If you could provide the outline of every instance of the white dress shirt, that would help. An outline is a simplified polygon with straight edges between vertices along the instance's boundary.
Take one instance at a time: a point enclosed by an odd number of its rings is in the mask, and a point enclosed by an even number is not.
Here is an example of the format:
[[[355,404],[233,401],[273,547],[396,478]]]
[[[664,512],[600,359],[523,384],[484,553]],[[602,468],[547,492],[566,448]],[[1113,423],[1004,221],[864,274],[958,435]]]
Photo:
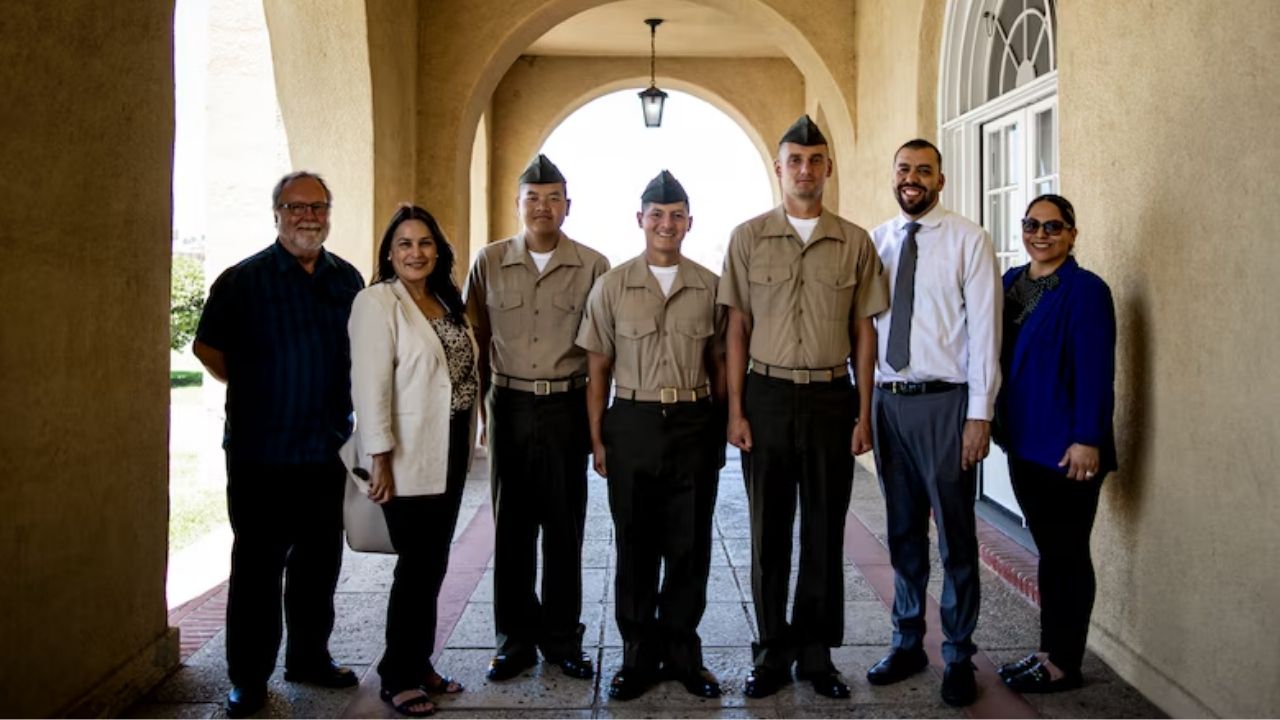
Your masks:
[[[968,384],[969,399],[967,415],[968,419],[991,420],[999,387],[1000,338],[1002,327],[1002,285],[992,241],[984,228],[938,205],[916,221],[921,225],[916,236],[918,250],[910,341],[910,363],[898,372],[886,361],[892,314],[892,299],[889,309],[874,318],[879,337],[875,382],[919,382],[935,380]],[[889,278],[891,298],[895,296],[899,256],[910,218],[901,214],[873,229],[872,238]]]

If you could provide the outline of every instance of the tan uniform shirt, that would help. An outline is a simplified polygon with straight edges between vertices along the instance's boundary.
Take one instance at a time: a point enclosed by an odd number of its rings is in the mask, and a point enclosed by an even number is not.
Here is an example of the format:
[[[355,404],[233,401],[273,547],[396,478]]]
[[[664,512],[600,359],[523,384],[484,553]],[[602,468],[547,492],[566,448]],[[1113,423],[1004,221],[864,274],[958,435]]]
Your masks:
[[[557,379],[586,374],[586,355],[574,342],[587,296],[596,279],[609,269],[608,261],[603,255],[562,235],[543,272],[539,273],[521,235],[487,245],[481,252],[468,277],[465,293],[467,315],[477,334],[490,336],[489,366],[493,372],[526,380]]]
[[[584,349],[608,356],[614,360],[614,376],[617,387],[638,390],[655,391],[663,388],[694,389],[708,384],[705,356],[709,343],[717,343],[722,336],[724,310],[716,304],[717,275],[687,258],[681,258],[669,297],[664,295],[642,254],[607,273],[593,287],[576,343]]]
[[[736,227],[732,234],[719,287],[718,302],[752,315],[753,324],[749,352],[753,360],[780,367],[818,369],[843,365],[851,352],[850,319],[874,316],[888,307],[888,283],[878,254],[866,230],[824,210],[808,244],[803,243],[786,218],[782,205]]]

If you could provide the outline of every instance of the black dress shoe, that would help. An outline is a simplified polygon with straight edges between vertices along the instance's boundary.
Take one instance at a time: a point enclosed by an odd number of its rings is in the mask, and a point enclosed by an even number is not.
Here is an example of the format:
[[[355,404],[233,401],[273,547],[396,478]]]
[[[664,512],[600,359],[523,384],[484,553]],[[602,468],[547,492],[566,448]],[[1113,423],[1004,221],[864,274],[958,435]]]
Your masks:
[[[577,657],[571,656],[545,656],[545,661],[560,668],[566,676],[578,679],[590,679],[594,677],[594,668],[592,660],[588,654],[581,652]]]
[[[628,668],[624,667],[615,674],[608,688],[608,694],[613,699],[623,701],[635,699],[645,693],[653,683],[653,674],[634,668]]]
[[[512,653],[499,653],[492,658],[487,673],[487,678],[492,681],[504,681],[515,677],[536,664],[537,660],[536,654],[532,650]]]
[[[999,677],[1005,681],[1030,669],[1040,663],[1039,656],[1035,653],[1031,653],[1019,660],[1001,665],[998,670]]]
[[[850,687],[836,671],[830,670],[825,672],[803,675],[802,679],[810,681],[815,691],[820,695],[834,699],[844,699],[850,697]]]
[[[715,675],[704,667],[698,671],[681,677],[680,681],[689,693],[700,697],[712,699],[720,697],[722,693],[720,684]]]
[[[869,669],[867,673],[867,679],[871,684],[883,686],[899,682],[921,671],[927,667],[929,662],[927,654],[920,647],[913,650],[895,649]]]
[[[1052,679],[1050,671],[1042,664],[1037,661],[1034,665],[1021,673],[1003,680],[1008,688],[1017,692],[1026,694],[1037,693],[1054,693],[1078,688],[1083,684],[1081,675],[1078,671],[1065,673],[1063,677],[1056,679]]]
[[[976,700],[977,690],[975,679],[975,668],[969,660],[949,663],[945,669],[941,689],[941,698],[949,705],[956,707],[962,707],[970,705]]]
[[[359,678],[353,670],[338,665],[332,661],[315,667],[290,668],[285,670],[284,677],[286,681],[306,683],[329,688],[340,688],[353,687],[359,684]]]
[[[762,666],[756,666],[747,676],[744,687],[744,694],[748,697],[758,699],[769,697],[777,692],[789,679],[784,673]]]
[[[265,686],[249,688],[234,685],[227,696],[227,713],[229,718],[245,718],[255,713],[264,707],[266,703],[267,693]]]

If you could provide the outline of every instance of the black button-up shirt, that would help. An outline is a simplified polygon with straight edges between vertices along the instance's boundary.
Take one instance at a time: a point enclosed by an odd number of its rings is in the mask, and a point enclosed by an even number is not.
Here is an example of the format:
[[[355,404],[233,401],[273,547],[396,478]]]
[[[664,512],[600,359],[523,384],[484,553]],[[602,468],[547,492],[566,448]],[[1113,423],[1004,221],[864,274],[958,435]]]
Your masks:
[[[354,297],[365,284],[355,267],[323,249],[311,274],[278,242],[226,270],[212,285],[197,331],[197,340],[225,353],[228,378],[224,446],[233,458],[280,465],[329,461],[351,432],[350,349],[346,326]]]

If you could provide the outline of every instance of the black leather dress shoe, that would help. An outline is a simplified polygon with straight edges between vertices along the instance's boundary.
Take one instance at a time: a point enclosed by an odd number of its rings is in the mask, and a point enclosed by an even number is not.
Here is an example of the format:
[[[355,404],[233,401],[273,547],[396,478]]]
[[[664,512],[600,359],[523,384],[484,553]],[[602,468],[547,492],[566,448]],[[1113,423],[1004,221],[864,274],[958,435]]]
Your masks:
[[[970,705],[976,700],[977,692],[975,677],[975,668],[969,660],[949,663],[945,669],[941,689],[941,698],[949,705],[956,707],[962,707]]]
[[[810,681],[816,693],[825,697],[836,699],[842,699],[850,697],[850,687],[837,672],[831,670],[825,672],[803,675],[802,679]]]
[[[895,649],[869,669],[867,673],[867,679],[871,684],[882,686],[899,682],[925,669],[928,665],[928,656],[922,649],[918,648],[913,650]]]
[[[515,677],[527,669],[533,667],[537,661],[537,655],[531,651],[526,652],[500,653],[492,657],[486,677],[492,681],[504,681]]]
[[[1080,672],[1065,673],[1063,677],[1056,679],[1052,679],[1050,672],[1043,664],[1037,662],[1031,667],[1019,674],[1005,679],[1005,685],[1016,692],[1027,694],[1036,693],[1054,693],[1078,688],[1083,684]]]
[[[721,696],[722,692],[719,681],[713,673],[705,668],[702,668],[698,671],[684,676],[678,679],[690,694],[705,698],[717,698]]]
[[[744,694],[748,697],[758,699],[769,697],[777,692],[790,679],[782,672],[758,665],[747,676],[744,686]]]
[[[592,659],[585,653],[581,653],[576,657],[571,656],[561,657],[546,657],[546,661],[560,668],[566,676],[578,679],[590,679],[594,677],[594,669]]]
[[[227,697],[227,713],[229,718],[245,718],[255,713],[264,707],[266,703],[267,693],[265,686],[252,688],[233,686]]]
[[[611,699],[623,701],[635,699],[645,693],[653,685],[653,675],[638,669],[624,667],[615,674],[608,688],[608,693]]]
[[[353,670],[338,665],[331,660],[326,664],[314,667],[290,668],[285,671],[284,675],[285,681],[306,683],[328,688],[340,688],[353,687],[359,684],[359,678]]]
[[[1036,653],[1032,653],[1016,661],[1004,664],[999,667],[998,672],[1001,679],[1006,681],[1011,678],[1024,672],[1039,664],[1039,657]]]

